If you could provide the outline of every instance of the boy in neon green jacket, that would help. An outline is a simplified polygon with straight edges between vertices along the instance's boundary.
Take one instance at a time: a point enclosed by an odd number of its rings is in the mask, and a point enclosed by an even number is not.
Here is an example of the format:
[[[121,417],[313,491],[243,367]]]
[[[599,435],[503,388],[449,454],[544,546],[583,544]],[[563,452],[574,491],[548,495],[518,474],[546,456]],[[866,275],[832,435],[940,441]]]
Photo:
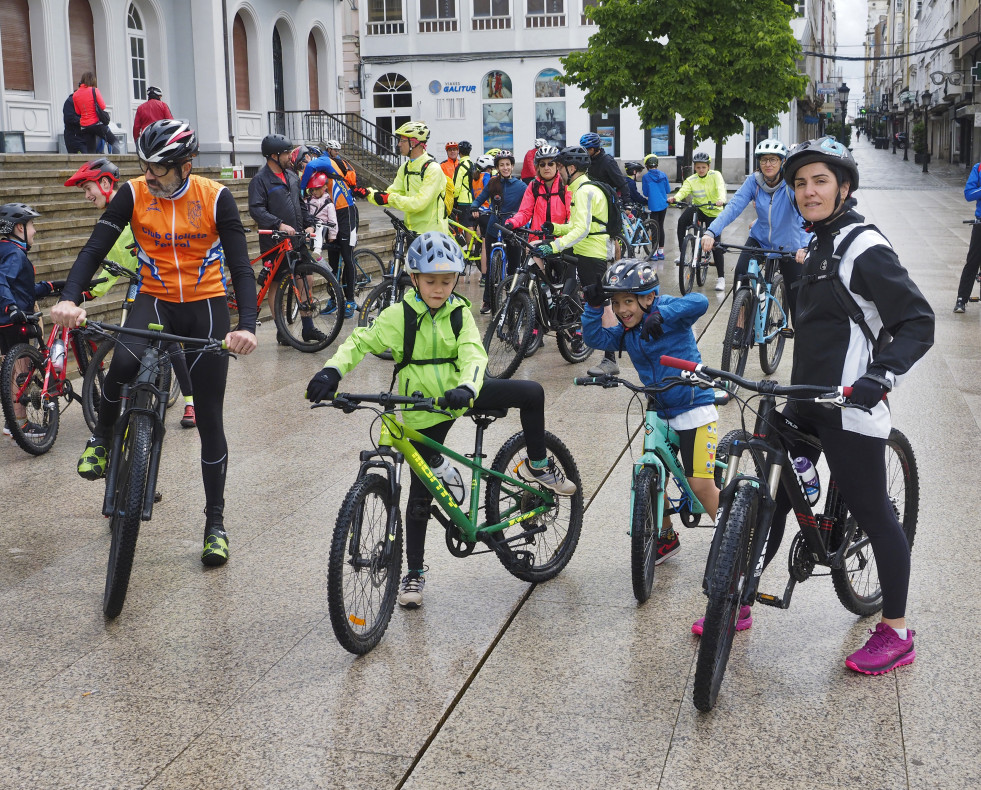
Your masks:
[[[414,288],[408,289],[402,301],[383,310],[371,326],[357,328],[308,384],[306,398],[315,402],[334,397],[343,376],[357,365],[365,355],[391,349],[397,365],[399,393],[407,395],[420,390],[425,397],[443,397],[452,416],[410,410],[402,412],[404,423],[443,445],[455,418],[471,406],[485,409],[518,408],[528,450],[528,460],[520,462],[517,473],[524,480],[544,486],[561,495],[571,496],[577,490],[546,452],[544,420],[544,390],[537,382],[483,378],[487,359],[468,300],[453,292],[465,264],[461,250],[451,238],[441,233],[424,233],[411,243],[406,260]],[[407,609],[420,607],[425,580],[424,547],[432,496],[414,473],[411,480],[405,524],[408,573],[402,580],[398,602]],[[414,445],[432,469],[444,460],[421,444]],[[416,327],[408,361],[403,357],[407,322],[412,321]]]

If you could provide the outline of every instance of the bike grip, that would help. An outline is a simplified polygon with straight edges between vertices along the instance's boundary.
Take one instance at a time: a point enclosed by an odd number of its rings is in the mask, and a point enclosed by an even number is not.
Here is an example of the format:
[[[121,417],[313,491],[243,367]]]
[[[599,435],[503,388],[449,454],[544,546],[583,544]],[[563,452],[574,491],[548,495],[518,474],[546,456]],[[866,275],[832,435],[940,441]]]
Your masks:
[[[597,383],[597,377],[576,377],[572,380],[574,384],[579,386],[595,384]]]
[[[697,370],[697,363],[687,360],[680,359],[672,357],[666,355],[662,355],[659,360],[661,365],[687,371],[694,372]]]
[[[850,386],[842,386],[842,394],[845,398],[849,398],[851,396],[853,388]]]
[[[261,229],[256,232],[260,235],[272,235],[275,231],[268,229]]]

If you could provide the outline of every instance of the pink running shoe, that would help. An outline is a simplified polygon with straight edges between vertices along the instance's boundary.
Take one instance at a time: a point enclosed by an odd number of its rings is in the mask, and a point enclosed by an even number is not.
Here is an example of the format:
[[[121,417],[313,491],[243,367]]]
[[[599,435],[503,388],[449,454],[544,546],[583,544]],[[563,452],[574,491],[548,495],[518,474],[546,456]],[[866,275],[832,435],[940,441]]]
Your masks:
[[[743,605],[740,609],[736,625],[736,631],[742,631],[750,628],[752,624],[751,607],[747,605]],[[702,635],[704,627],[704,616],[695,621],[691,628],[692,633],[696,635]]]
[[[880,621],[873,632],[869,629],[870,637],[864,646],[847,657],[845,664],[849,669],[869,675],[877,675],[886,673],[900,666],[911,664],[916,656],[913,643],[914,631],[910,629],[906,640],[902,640],[894,629]]]

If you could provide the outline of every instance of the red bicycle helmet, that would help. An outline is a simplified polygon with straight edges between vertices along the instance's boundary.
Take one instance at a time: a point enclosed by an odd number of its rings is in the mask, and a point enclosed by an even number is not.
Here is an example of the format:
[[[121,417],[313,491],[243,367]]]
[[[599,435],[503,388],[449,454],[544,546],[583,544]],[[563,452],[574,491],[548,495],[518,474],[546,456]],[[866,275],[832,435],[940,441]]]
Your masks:
[[[322,172],[315,172],[310,178],[307,185],[308,189],[320,188],[325,186],[328,180],[326,175]]]
[[[88,181],[98,182],[102,177],[109,177],[114,185],[119,179],[119,168],[107,158],[100,158],[86,163],[81,167],[64,183],[65,187],[79,186]]]

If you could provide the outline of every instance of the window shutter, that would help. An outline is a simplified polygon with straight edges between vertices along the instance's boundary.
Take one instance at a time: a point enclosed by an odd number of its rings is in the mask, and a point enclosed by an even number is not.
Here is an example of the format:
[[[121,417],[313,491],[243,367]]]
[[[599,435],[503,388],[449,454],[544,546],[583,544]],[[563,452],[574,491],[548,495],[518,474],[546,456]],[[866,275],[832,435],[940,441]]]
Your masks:
[[[316,110],[320,110],[319,97],[319,76],[317,43],[312,33],[308,36],[308,72],[309,90],[310,94],[309,99],[309,109]]]
[[[97,76],[93,14],[88,0],[69,0],[69,24],[71,55],[73,79],[73,88],[77,87],[79,80],[84,72],[90,71]]]
[[[5,0],[0,6],[0,32],[3,54],[2,65],[6,89],[18,91],[34,91],[33,65],[30,32],[29,4],[27,0]]]
[[[248,53],[248,41],[244,23],[240,15],[236,15],[233,25],[233,48],[236,90],[236,107],[240,110],[250,110],[250,95]]]

